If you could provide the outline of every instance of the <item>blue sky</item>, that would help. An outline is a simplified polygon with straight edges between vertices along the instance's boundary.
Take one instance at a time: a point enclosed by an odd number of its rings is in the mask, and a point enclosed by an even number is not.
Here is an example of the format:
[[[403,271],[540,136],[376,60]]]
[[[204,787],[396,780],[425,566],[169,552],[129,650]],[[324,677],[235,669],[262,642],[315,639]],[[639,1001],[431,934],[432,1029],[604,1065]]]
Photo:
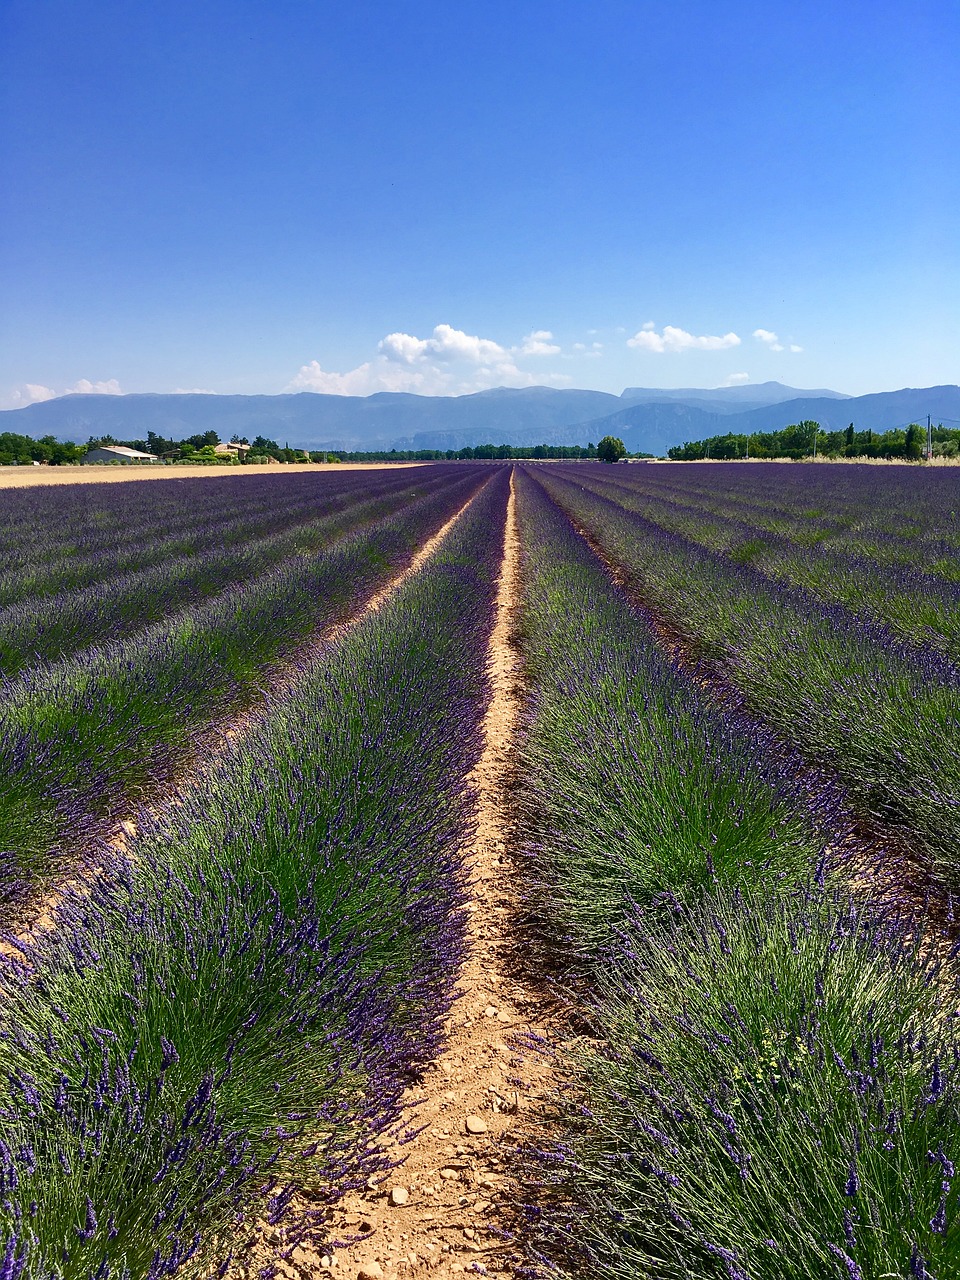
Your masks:
[[[457,394],[493,385],[702,386],[777,378],[792,385],[862,392],[957,381],[960,344],[960,7],[954,1],[782,4],[597,0],[568,8],[552,3],[327,3],[322,0],[169,0],[153,9],[105,0],[7,0],[0,19],[3,317],[0,339],[0,405],[7,408],[68,390],[267,392],[306,389],[362,394],[387,389]]]

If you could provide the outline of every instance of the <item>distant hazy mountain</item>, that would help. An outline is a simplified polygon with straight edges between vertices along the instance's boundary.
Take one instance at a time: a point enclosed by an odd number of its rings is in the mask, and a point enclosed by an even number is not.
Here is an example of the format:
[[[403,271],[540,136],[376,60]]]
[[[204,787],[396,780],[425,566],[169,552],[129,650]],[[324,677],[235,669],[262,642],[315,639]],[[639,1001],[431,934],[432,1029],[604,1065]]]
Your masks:
[[[110,434],[117,438],[145,438],[148,431],[177,438],[214,430],[225,440],[241,435],[253,439],[258,433],[294,447],[362,449],[406,448],[413,436],[427,432],[445,439],[451,432],[470,437],[469,443],[510,442],[516,432],[531,431],[534,442],[550,439],[555,430],[614,411],[621,402],[617,396],[603,392],[535,387],[527,389],[498,389],[460,397],[428,397],[402,393],[378,393],[365,398],[309,393],[276,396],[131,394],[123,396],[71,395],[0,413],[0,429],[36,436],[46,434],[81,442],[93,435]],[[432,444],[419,447],[453,447]]]
[[[826,389],[805,390],[791,387],[775,381],[716,388],[708,390],[691,388],[664,390],[640,388],[626,388],[621,395],[622,400],[636,403],[675,400],[690,402],[703,402],[703,406],[713,412],[732,413],[749,406],[773,405],[801,398],[832,399],[847,399],[846,394]]]
[[[804,397],[758,407],[718,412],[706,403],[659,402],[631,404],[606,417],[581,425],[592,441],[610,433],[622,438],[629,451],[663,453],[670,445],[728,433],[739,434],[779,430],[790,424],[814,419],[826,430],[839,430],[854,422],[858,430],[884,430],[924,421],[929,413],[935,423],[941,420],[960,421],[960,386],[950,385],[921,389],[906,389],[857,397]]]
[[[610,433],[622,437],[629,450],[662,454],[673,445],[718,434],[776,430],[794,422],[814,418],[826,429],[843,428],[852,420],[858,428],[880,430],[927,418],[960,420],[960,387],[946,386],[846,397],[834,391],[798,392],[775,382],[752,387],[676,390],[627,389],[620,397],[598,391],[544,388],[500,389],[457,397],[427,397],[401,393],[381,393],[363,398],[306,393],[272,396],[154,395],[72,395],[0,413],[0,428],[37,437],[46,434],[82,442],[92,435],[110,434],[119,439],[144,439],[149,430],[175,439],[215,429],[222,439],[260,434],[295,447],[359,449],[456,448],[483,443],[538,444],[586,444]],[[753,395],[763,396],[762,404],[748,398]]]

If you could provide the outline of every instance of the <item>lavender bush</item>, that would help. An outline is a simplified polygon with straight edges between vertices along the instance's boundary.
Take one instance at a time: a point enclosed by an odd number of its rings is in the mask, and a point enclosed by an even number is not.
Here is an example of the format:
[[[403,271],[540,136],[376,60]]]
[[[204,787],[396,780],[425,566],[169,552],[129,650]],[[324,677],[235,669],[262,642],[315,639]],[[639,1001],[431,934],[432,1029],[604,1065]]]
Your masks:
[[[127,812],[134,796],[154,793],[174,777],[196,749],[197,738],[219,717],[250,702],[270,664],[294,653],[303,640],[345,615],[410,559],[421,542],[458,510],[488,476],[482,468],[452,469],[442,486],[328,550],[280,567],[243,586],[180,612],[124,641],[91,648],[49,670],[24,673],[0,701],[0,850],[4,851],[0,891],[7,897],[22,895],[39,876],[58,863],[62,850],[81,844]]]
[[[946,975],[916,953],[916,921],[894,921],[815,888],[802,895],[779,894],[762,885],[732,893],[716,887],[669,922],[638,908],[599,975],[595,1009],[597,1050],[579,1055],[580,1101],[567,1109],[568,1145],[553,1151],[539,1173],[554,1190],[541,1232],[543,1259],[567,1274],[622,1280],[640,1275],[727,1280],[878,1280],[882,1276],[949,1280],[960,1264],[956,1162],[960,1157],[960,1046],[954,1023],[943,1014]]]
[[[367,473],[319,473],[309,474],[238,475],[230,473],[198,479],[164,478],[164,483],[89,484],[8,491],[0,517],[0,605],[80,586],[183,556],[201,555],[214,547],[268,535],[287,518],[312,518],[344,493],[361,495],[370,484]]]
[[[682,483],[686,471],[672,487],[643,482],[650,473],[645,471],[640,481],[582,467],[575,474],[580,484],[642,515],[644,519],[762,572],[767,577],[805,589],[827,603],[836,602],[868,619],[889,623],[895,632],[919,647],[945,651],[955,659],[960,655],[960,581],[948,579],[914,561],[885,561],[857,548],[858,535],[849,527],[858,509],[851,495],[845,521],[837,513],[825,520],[822,515],[797,523],[778,518],[751,524],[739,514],[740,505],[730,500],[742,495],[720,474],[707,506],[691,501]],[[955,564],[956,550],[942,546],[940,556]],[[853,469],[850,476],[855,482],[867,468]],[[815,496],[808,492],[803,496],[808,503]],[[949,523],[944,515],[944,534]]]
[[[793,466],[735,463],[621,470],[605,479],[635,492],[656,495],[679,508],[742,521],[804,545],[871,558],[881,564],[909,566],[956,582],[960,577],[956,553],[960,550],[960,530],[957,525],[958,479],[951,472],[910,467],[836,466]],[[577,467],[577,476],[599,472],[599,467]]]
[[[44,1277],[158,1278],[182,1271],[223,1274],[260,1216],[289,1226],[288,1242],[323,1231],[322,1209],[388,1159],[375,1141],[395,1121],[400,1090],[436,1045],[463,943],[461,845],[470,824],[465,777],[476,761],[486,693],[484,659],[492,619],[507,494],[507,472],[502,470],[484,489],[432,561],[389,603],[304,674],[294,693],[233,747],[162,820],[145,821],[128,857],[62,910],[57,927],[19,960],[2,960],[0,1147],[4,1185],[2,1216],[8,1273]],[[312,1192],[312,1211],[294,1197],[304,1187]]]
[[[19,671],[57,661],[91,643],[102,644],[131,634],[177,611],[263,574],[273,567],[309,556],[377,518],[382,518],[449,482],[449,473],[435,472],[416,480],[407,471],[379,476],[361,489],[355,487],[277,506],[266,533],[260,521],[230,519],[202,529],[204,548],[192,544],[186,552],[155,560],[156,545],[146,545],[151,563],[110,574],[84,586],[76,586],[45,595],[31,589],[30,596],[0,608],[0,673],[7,681]]]
[[[807,593],[775,583],[745,565],[734,564],[551,472],[541,482],[623,570],[631,585],[721,669],[758,713],[810,758],[825,764],[857,795],[862,806],[905,832],[942,890],[953,893],[960,882],[960,733],[960,673],[944,656],[905,647],[889,628],[865,622],[840,606],[824,606]]]
[[[797,763],[753,723],[712,706],[693,677],[678,670],[659,649],[648,620],[628,603],[563,514],[522,471],[517,481],[524,560],[523,652],[532,687],[524,752],[524,803],[532,842],[534,912],[564,946],[594,959],[638,900],[674,899],[716,881],[749,882],[761,877],[804,881],[811,866],[825,865],[825,841],[836,835],[833,797],[827,792],[815,802],[797,782]],[[834,839],[833,859],[840,857],[844,841]]]
[[[960,1045],[951,1011],[957,999],[955,958],[926,921],[848,897],[824,848],[843,859],[843,830],[829,796],[813,806],[790,751],[742,716],[710,705],[694,671],[672,669],[642,611],[634,608],[530,471],[517,480],[525,549],[522,643],[530,678],[525,873],[531,913],[575,992],[579,1038],[565,1046],[566,1083],[556,1099],[559,1140],[527,1155],[533,1272],[608,1280],[653,1276],[684,1280],[879,1280],[880,1276],[947,1280],[960,1264],[955,1161],[960,1155]]]

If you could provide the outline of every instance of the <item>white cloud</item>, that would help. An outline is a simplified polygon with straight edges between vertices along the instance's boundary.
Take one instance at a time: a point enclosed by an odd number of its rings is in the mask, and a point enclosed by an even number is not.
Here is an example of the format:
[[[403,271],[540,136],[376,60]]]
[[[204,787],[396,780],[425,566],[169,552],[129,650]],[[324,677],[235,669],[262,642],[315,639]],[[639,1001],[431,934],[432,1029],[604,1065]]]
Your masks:
[[[526,356],[535,355],[539,356],[559,354],[561,350],[559,346],[552,342],[553,336],[552,332],[547,330],[536,330],[525,336],[519,349],[520,354]]]
[[[10,401],[13,407],[20,407],[49,400],[61,396],[73,394],[97,394],[120,395],[124,394],[116,379],[94,382],[88,379],[80,379],[76,384],[61,391],[40,384],[24,383],[14,388],[10,395]]]
[[[663,328],[662,333],[657,333],[653,322],[648,320],[633,337],[627,340],[627,345],[634,348],[658,353],[673,352],[677,353],[688,350],[721,350],[740,345],[741,341],[738,335],[732,332],[722,336],[705,335],[701,336],[694,335],[677,327],[668,325]]]
[[[353,396],[364,396],[380,391],[402,391],[429,393],[425,388],[426,378],[424,372],[411,369],[399,368],[384,356],[342,373],[324,370],[316,359],[302,367],[285,391],[308,391],[326,394]]]
[[[722,386],[728,387],[746,384],[750,382],[750,375],[746,372],[730,373],[723,381]]]
[[[203,388],[186,388],[176,387],[172,393],[173,394],[208,395],[214,395],[218,393],[209,389]]]
[[[378,345],[378,350],[386,359],[411,364],[424,357],[427,347],[427,341],[407,334],[397,332],[386,336]]]
[[[11,398],[15,406],[25,405],[45,401],[56,397],[57,391],[42,385],[26,383],[15,388],[11,394]]]
[[[775,352],[780,352],[784,350],[783,346],[780,342],[778,336],[775,332],[769,331],[762,328],[759,328],[754,331],[752,336],[759,341],[765,344],[771,350]]]
[[[781,352],[788,349],[791,353],[802,353],[803,347],[794,343],[790,343],[788,347],[784,346],[776,333],[762,328],[759,328],[753,331],[753,337],[764,344],[771,350],[775,352]]]
[[[432,338],[422,339],[403,333],[388,334],[378,345],[378,351],[388,359],[411,364],[430,357],[444,361],[463,360],[479,364],[505,360],[508,356],[507,350],[496,342],[473,335],[469,335],[446,324],[440,324],[435,327]]]
[[[81,379],[72,387],[67,389],[63,394],[93,394],[120,395],[124,394],[117,379],[111,379],[104,381],[93,382],[88,379]]]
[[[410,392],[425,395],[459,395],[500,386],[567,385],[572,381],[567,375],[524,369],[519,362],[525,358],[560,354],[560,347],[554,344],[550,330],[534,330],[513,347],[442,324],[435,327],[429,339],[402,332],[390,333],[379,342],[375,356],[351,370],[340,372],[326,371],[316,359],[303,366],[285,390],[361,396],[383,391]]]

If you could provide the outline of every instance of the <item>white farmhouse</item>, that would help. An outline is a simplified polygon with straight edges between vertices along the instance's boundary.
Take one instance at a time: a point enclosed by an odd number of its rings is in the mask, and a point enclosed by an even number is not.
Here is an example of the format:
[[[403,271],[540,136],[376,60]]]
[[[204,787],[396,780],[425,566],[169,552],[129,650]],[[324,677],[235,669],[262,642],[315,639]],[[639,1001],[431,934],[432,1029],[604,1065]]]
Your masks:
[[[109,463],[152,463],[160,461],[156,455],[142,452],[127,447],[116,445],[101,445],[91,448],[81,460],[82,465]]]

